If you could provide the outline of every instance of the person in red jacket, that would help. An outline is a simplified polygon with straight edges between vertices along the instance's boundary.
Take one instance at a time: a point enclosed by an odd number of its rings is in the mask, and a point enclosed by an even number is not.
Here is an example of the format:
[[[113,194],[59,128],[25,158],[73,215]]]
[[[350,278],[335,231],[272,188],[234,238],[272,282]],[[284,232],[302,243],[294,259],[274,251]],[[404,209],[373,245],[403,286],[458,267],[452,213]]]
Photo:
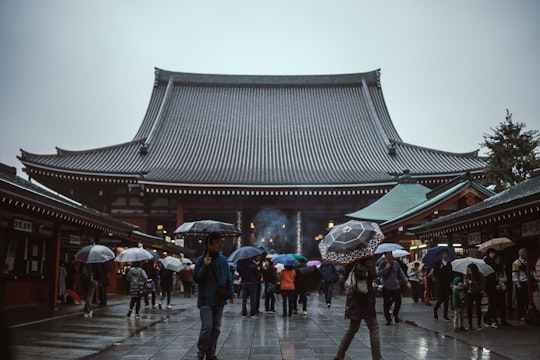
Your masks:
[[[283,317],[292,316],[292,312],[294,307],[294,297],[295,287],[294,283],[295,281],[296,273],[295,269],[291,266],[287,266],[279,273],[278,278],[281,284],[280,287],[282,296],[283,308]],[[288,309],[286,308],[288,303]]]

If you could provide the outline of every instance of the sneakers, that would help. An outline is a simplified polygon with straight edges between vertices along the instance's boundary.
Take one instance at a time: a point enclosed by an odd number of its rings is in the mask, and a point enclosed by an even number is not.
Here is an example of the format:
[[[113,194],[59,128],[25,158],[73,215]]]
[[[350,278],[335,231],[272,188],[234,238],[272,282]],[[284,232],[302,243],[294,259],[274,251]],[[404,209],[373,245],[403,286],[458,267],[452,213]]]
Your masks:
[[[443,321],[444,320],[446,322],[452,321],[447,317],[444,317]]]
[[[135,319],[139,319],[140,317],[139,313],[138,315],[137,313],[135,316]]]
[[[149,305],[145,305],[145,309],[149,309]]]
[[[436,310],[433,310],[433,315],[434,319],[438,319],[438,315]]]
[[[482,326],[478,326],[477,331],[483,331],[483,327]]]
[[[93,316],[93,312],[91,311],[89,312],[85,312],[83,316],[85,317],[83,318],[92,318]]]
[[[171,304],[167,305],[167,309],[171,309],[173,307],[170,305]]]
[[[306,316],[307,314],[307,310],[303,310],[303,315]]]
[[[495,328],[499,328],[500,327],[498,323],[495,321],[491,323],[491,327]]]
[[[162,308],[162,304],[160,303],[159,302],[158,306],[161,311]]]
[[[331,306],[330,302],[329,304],[328,302],[326,305],[327,308],[330,308]]]
[[[132,312],[132,310],[129,310],[126,316],[126,317],[130,317]]]

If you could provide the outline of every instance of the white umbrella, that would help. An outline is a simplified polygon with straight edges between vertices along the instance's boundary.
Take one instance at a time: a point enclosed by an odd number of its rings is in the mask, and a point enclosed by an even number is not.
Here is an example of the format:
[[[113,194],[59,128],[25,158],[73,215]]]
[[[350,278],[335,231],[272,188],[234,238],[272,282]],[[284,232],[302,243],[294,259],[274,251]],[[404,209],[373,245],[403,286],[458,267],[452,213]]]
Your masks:
[[[496,251],[500,251],[513,246],[515,245],[513,241],[512,242],[509,238],[503,237],[499,238],[493,238],[481,244],[480,245],[478,249],[479,251],[484,252],[491,248],[495,249]]]
[[[75,255],[75,261],[89,263],[102,263],[110,260],[114,258],[115,256],[114,252],[106,246],[97,244],[93,244],[84,247],[78,251]]]
[[[185,265],[191,265],[192,263],[192,261],[188,258],[182,258],[182,263]]]
[[[115,259],[116,262],[131,262],[147,260],[153,259],[154,255],[149,251],[145,249],[138,247],[134,247],[126,249],[119,254]]]
[[[407,256],[409,256],[409,252],[403,249],[393,250],[392,253],[393,257],[399,258]]]
[[[485,277],[493,273],[494,273],[494,269],[489,265],[485,263],[482,259],[473,258],[468,256],[467,258],[463,258],[457,259],[451,262],[453,271],[465,274],[467,273],[467,268],[469,264],[474,263],[478,268],[480,273]]]
[[[179,272],[184,267],[180,259],[170,256],[165,257],[167,258],[159,259],[159,260],[163,265],[165,269],[166,269],[170,270],[174,272]]]

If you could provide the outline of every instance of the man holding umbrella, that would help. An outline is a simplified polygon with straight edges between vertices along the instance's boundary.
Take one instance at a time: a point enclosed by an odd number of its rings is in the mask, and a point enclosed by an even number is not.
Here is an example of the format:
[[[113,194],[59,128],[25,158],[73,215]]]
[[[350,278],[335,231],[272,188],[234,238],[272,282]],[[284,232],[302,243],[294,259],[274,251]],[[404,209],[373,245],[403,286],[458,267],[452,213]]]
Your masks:
[[[227,259],[221,253],[221,247],[224,237],[217,233],[210,233],[208,237],[208,251],[197,259],[194,272],[194,281],[198,283],[199,287],[198,298],[198,306],[200,310],[201,328],[198,343],[198,349],[197,360],[203,360],[206,355],[206,360],[218,360],[215,355],[217,342],[220,332],[221,321],[224,307],[226,300],[221,300],[217,295],[218,286],[226,286],[230,288],[230,303],[234,303],[234,295],[233,280],[229,268]]]

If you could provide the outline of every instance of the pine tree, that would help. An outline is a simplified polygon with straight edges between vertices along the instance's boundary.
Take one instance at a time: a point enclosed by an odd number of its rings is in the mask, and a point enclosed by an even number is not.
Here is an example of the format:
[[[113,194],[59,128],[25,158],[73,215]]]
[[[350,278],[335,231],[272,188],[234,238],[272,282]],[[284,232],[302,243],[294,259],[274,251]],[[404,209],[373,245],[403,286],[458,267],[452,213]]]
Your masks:
[[[500,192],[528,178],[532,171],[540,167],[540,160],[537,150],[540,144],[539,131],[535,130],[523,131],[527,124],[512,121],[512,114],[507,110],[506,121],[500,123],[496,129],[490,128],[495,133],[492,135],[484,134],[484,142],[480,145],[488,148],[488,154],[486,172],[486,179],[488,184],[495,184],[495,192]]]

